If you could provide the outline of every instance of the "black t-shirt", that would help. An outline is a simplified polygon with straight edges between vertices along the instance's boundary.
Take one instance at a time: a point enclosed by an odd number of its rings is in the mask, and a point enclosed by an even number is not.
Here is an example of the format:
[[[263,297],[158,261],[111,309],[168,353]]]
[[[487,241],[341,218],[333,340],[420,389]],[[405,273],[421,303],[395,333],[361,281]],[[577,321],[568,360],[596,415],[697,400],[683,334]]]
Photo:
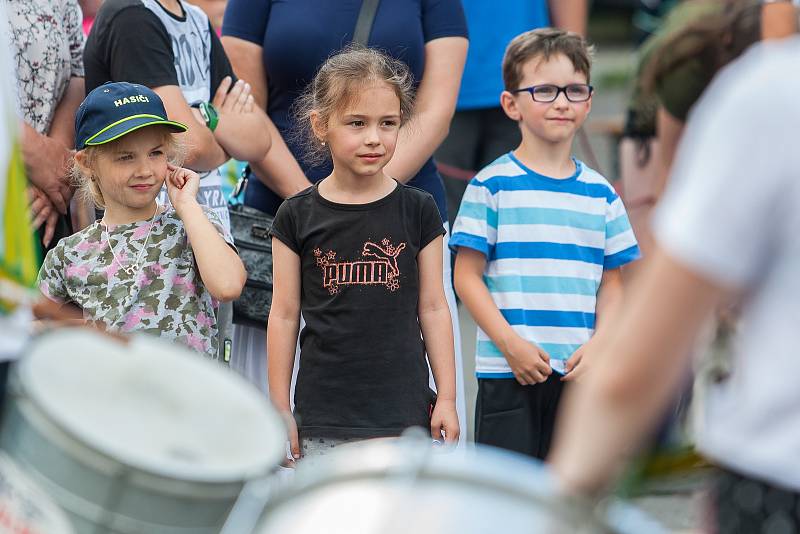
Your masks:
[[[84,50],[86,93],[108,81],[126,81],[152,87],[171,85],[180,86],[189,105],[212,99],[224,76],[234,76],[232,68],[221,44],[206,15],[195,6],[182,2],[183,16],[177,17],[155,0],[105,0],[97,15]]]
[[[397,435],[410,426],[429,426],[428,408],[431,399],[424,345],[418,320],[419,280],[417,254],[444,231],[437,207],[431,194],[400,183],[390,194],[374,202],[355,205],[334,203],[320,196],[316,185],[285,201],[277,213],[271,233],[299,255],[301,262],[301,309],[306,324],[300,336],[301,355],[295,394],[295,413],[300,434],[305,437],[364,438]]]

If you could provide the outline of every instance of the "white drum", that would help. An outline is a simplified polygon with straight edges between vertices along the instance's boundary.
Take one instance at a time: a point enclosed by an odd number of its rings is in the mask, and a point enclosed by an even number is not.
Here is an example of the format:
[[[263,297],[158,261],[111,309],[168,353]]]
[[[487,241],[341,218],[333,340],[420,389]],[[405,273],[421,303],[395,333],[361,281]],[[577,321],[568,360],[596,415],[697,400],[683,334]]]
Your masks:
[[[443,451],[432,448],[429,440],[401,439],[392,441],[382,440],[344,446],[306,465],[299,464],[293,485],[273,495],[263,512],[254,534],[392,534],[396,533],[439,534],[533,533],[556,534],[618,533],[631,534],[660,534],[666,532],[655,522],[634,508],[618,503],[605,510],[602,517],[585,508],[581,509],[555,497],[553,481],[541,465],[525,457],[497,449],[480,447]]]
[[[12,373],[0,444],[69,515],[77,533],[217,534],[244,484],[269,475],[285,455],[285,432],[282,421],[259,392],[235,374],[212,361],[162,340],[142,336],[132,338],[128,344],[84,330],[61,330],[38,339]]]
[[[0,534],[74,534],[69,522],[63,511],[31,480],[21,470],[5,453],[0,452]]]

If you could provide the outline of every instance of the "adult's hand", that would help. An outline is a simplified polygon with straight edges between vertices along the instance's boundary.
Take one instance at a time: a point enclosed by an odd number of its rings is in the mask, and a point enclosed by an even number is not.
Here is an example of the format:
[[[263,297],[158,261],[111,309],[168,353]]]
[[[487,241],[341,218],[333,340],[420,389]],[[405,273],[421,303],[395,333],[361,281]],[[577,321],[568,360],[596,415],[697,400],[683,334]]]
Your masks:
[[[234,83],[230,77],[225,77],[221,83],[216,93],[212,102],[221,116],[248,113],[252,113],[254,109],[254,100],[251,94],[251,86],[241,79]]]
[[[22,154],[29,180],[41,190],[52,203],[58,212],[66,214],[68,204],[72,196],[72,190],[69,185],[67,177],[68,163],[71,157],[71,151],[63,144],[38,132],[26,123],[23,123],[23,131]]]
[[[214,133],[216,139],[229,155],[243,161],[259,161],[266,156],[271,146],[271,137],[268,126],[268,120],[264,112],[255,105],[254,98],[251,94],[251,86],[241,79],[234,83],[230,77],[226,77],[221,83],[212,102],[219,113],[219,124]]]
[[[56,227],[58,220],[58,213],[52,202],[42,190],[35,186],[29,186],[28,190],[29,194],[32,223],[33,230],[37,230],[43,223],[45,227],[41,243],[46,247],[49,245],[55,233]]]

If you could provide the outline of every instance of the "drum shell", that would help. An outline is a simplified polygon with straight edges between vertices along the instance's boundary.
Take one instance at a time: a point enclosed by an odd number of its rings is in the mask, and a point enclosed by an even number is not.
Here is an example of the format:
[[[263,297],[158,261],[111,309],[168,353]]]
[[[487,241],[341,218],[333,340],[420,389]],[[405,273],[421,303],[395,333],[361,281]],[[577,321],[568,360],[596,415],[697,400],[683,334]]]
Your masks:
[[[528,458],[489,447],[478,446],[472,450],[430,452],[429,441],[421,445],[402,440],[395,442],[347,445],[298,469],[295,480],[267,503],[253,534],[310,534],[323,531],[328,534],[373,533],[461,534],[533,532],[552,534],[666,534],[666,530],[647,516],[629,505],[615,500],[601,513],[572,505],[556,495],[554,480],[546,469]]]
[[[77,533],[107,532],[117,534],[147,533],[152,534],[209,534],[218,532],[243,486],[244,481],[217,482],[183,481],[162,476],[129,466],[81,442],[60,426],[26,393],[17,373],[12,373],[0,440],[0,445],[70,516]]]

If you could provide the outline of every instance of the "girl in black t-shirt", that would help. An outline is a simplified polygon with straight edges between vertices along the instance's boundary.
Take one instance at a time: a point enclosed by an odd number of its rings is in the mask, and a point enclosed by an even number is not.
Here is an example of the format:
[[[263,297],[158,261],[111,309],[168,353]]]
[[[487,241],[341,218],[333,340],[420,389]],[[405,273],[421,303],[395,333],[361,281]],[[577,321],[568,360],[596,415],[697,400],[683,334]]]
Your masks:
[[[299,102],[296,111],[310,158],[332,158],[333,172],[314,186],[283,202],[273,225],[274,291],[268,326],[268,376],[271,399],[288,420],[292,457],[317,453],[344,440],[394,436],[411,426],[429,426],[434,440],[457,441],[459,430],[455,404],[455,365],[450,315],[442,284],[442,250],[444,229],[433,197],[422,191],[399,183],[382,172],[394,153],[400,128],[408,121],[412,108],[412,81],[406,65],[372,49],[352,48],[327,59]],[[302,312],[305,325],[300,336],[300,363],[292,415],[289,396],[295,345]],[[439,394],[436,403],[428,387],[427,354]]]

